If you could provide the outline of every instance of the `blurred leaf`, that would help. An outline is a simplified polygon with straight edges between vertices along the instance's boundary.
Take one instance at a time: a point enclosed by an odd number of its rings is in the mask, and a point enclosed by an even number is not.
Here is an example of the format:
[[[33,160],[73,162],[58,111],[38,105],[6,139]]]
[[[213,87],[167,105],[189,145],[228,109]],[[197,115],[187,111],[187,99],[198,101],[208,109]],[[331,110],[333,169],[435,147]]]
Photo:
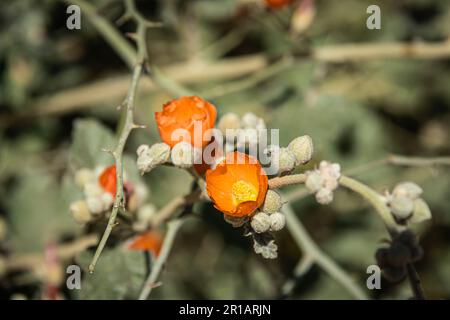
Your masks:
[[[69,205],[72,195],[76,195],[76,191],[68,183],[61,189],[58,184],[52,177],[39,174],[23,176],[7,201],[12,227],[11,244],[14,250],[21,252],[41,251],[49,241],[58,241],[62,234],[73,233],[76,229],[76,225],[69,214]]]
[[[121,246],[111,249],[104,250],[97,265],[95,273],[91,274],[86,274],[83,279],[80,290],[76,292],[78,299],[112,300],[123,299],[136,299],[138,296],[145,279],[145,259],[142,252],[128,250]],[[86,269],[92,258],[92,253],[84,252],[77,259],[77,263],[85,269]]]
[[[74,129],[72,136],[73,142],[70,151],[69,161],[73,168],[78,169],[83,167],[90,168],[94,168],[100,165],[110,165],[113,161],[111,155],[103,151],[105,149],[113,150],[115,142],[114,134],[107,128],[95,120],[89,119],[87,120],[83,119],[81,120],[75,120]]]

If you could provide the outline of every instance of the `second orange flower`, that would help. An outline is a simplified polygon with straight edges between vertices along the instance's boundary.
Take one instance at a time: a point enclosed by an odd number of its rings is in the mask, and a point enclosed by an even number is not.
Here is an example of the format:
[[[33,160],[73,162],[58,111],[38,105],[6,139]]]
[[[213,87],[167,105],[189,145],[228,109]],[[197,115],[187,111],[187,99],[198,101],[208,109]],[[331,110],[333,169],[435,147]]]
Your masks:
[[[208,170],[206,174],[206,185],[207,191],[216,208],[225,214],[236,217],[241,217],[250,215],[263,204],[268,188],[268,178],[260,164],[256,159],[246,154],[238,152],[233,152],[227,154],[225,159],[217,165],[215,169]]]
[[[162,112],[156,112],[155,116],[159,132],[162,140],[171,147],[182,141],[187,142],[196,147],[203,147],[209,143],[209,139],[205,135],[209,129],[213,129],[216,120],[217,112],[215,106],[199,97],[195,96],[186,96],[171,101],[163,106]],[[177,137],[177,130],[184,130],[186,134],[182,137]],[[199,130],[200,135],[196,134],[195,130]]]

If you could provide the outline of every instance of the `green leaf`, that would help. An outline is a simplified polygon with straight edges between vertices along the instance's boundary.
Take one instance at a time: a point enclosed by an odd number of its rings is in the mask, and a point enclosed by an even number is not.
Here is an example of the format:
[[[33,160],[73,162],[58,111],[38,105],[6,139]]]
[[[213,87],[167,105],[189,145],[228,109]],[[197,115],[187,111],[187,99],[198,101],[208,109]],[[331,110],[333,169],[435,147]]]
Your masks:
[[[122,245],[113,249],[104,250],[97,265],[95,273],[85,275],[82,281],[81,290],[77,291],[77,299],[113,300],[120,299],[136,299],[145,280],[145,261],[144,254],[141,252],[127,250]],[[83,252],[76,258],[77,262],[82,268],[86,269],[92,258],[92,252]]]
[[[7,202],[7,206],[9,210],[12,227],[11,238],[11,245],[14,250],[20,252],[28,252],[41,251],[48,242],[53,241],[57,241],[62,235],[75,232],[77,226],[72,219],[69,213],[69,206],[70,202],[77,194],[76,188],[70,184],[68,180],[64,183],[62,189],[54,178],[45,175],[35,174],[21,177],[17,186],[12,192]]]
[[[70,154],[69,158],[70,164],[75,170],[84,167],[89,168],[93,168],[100,165],[110,165],[113,161],[112,156],[102,150],[106,149],[113,150],[115,143],[115,139],[113,133],[106,127],[97,121],[90,119],[75,120],[73,135],[73,143],[70,149]]]

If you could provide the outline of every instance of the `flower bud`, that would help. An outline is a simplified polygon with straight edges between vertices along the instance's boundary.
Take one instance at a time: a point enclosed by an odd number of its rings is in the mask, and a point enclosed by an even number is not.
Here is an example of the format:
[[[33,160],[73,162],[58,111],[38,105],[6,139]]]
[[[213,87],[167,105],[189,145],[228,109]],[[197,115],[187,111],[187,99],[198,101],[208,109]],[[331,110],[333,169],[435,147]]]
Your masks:
[[[0,242],[4,241],[6,239],[7,233],[7,224],[4,218],[0,217]]]
[[[138,147],[136,152],[138,156],[142,156],[141,155],[148,152],[150,148],[148,145],[143,144]]]
[[[140,221],[147,223],[151,221],[157,212],[157,209],[155,205],[153,204],[146,204],[139,209],[137,213],[137,219]]]
[[[86,201],[81,200],[79,201],[73,202],[70,206],[70,211],[72,216],[77,223],[84,224],[89,222],[92,218],[92,216],[87,204]]]
[[[287,148],[281,148],[276,145],[269,145],[264,151],[265,154],[270,156],[271,162],[275,165],[278,170],[278,174],[291,171],[294,169],[296,160],[294,154]]]
[[[311,171],[307,171],[306,174],[306,178],[305,185],[308,190],[312,193],[314,193],[321,189],[324,182],[324,180],[321,174],[317,170],[313,170]]]
[[[311,137],[307,135],[305,135],[296,138],[289,143],[288,148],[294,155],[296,160],[295,166],[296,165],[297,166],[303,164],[305,164],[311,160],[314,151],[313,144]]]
[[[271,225],[271,221],[269,215],[263,212],[259,212],[253,216],[251,222],[250,221],[251,226],[256,233],[262,233],[266,232],[270,229]]]
[[[141,145],[137,150],[138,157],[137,162],[137,166],[141,173],[149,172],[157,166],[164,163],[168,161],[170,157],[170,146],[164,143],[157,143],[149,147],[146,145]]]
[[[173,164],[178,167],[185,168],[190,168],[193,164],[198,162],[201,156],[201,149],[195,148],[190,144],[186,142],[180,142],[173,147],[171,154],[171,159]]]
[[[103,212],[104,210],[104,203],[101,197],[102,196],[92,196],[94,197],[90,197],[86,198],[86,203],[89,211],[93,214],[99,214]]]
[[[280,148],[279,153],[279,163],[278,161],[279,168],[279,173],[289,172],[293,170],[295,167],[296,160],[295,156],[289,149],[285,148]]]
[[[277,251],[278,247],[273,239],[266,244],[261,244],[256,241],[254,241],[254,249],[255,253],[260,254],[265,258],[268,259],[273,259],[277,258]]]
[[[240,119],[238,115],[234,113],[227,113],[221,117],[217,126],[218,128],[227,139],[230,138],[234,138],[235,134],[231,134],[232,133],[236,133],[239,128],[241,127],[241,123]],[[229,137],[227,136],[230,134],[232,135]]]
[[[409,198],[405,196],[400,196],[396,197],[393,197],[391,201],[389,203],[391,210],[391,211],[396,218],[403,220],[403,219],[407,219],[411,214],[414,208],[414,206],[413,201]]]
[[[104,192],[104,191],[101,187],[97,182],[98,181],[93,181],[95,182],[90,182],[84,185],[84,194],[86,198],[93,197],[97,197],[101,196]]]
[[[260,121],[260,117],[259,119],[254,113],[250,112],[249,112],[245,114],[244,115],[241,120],[241,124],[243,128],[256,128],[256,127]]]
[[[84,168],[81,169],[76,171],[75,176],[75,181],[76,185],[82,188],[83,187],[88,183],[95,180],[95,173],[91,170]]]
[[[264,212],[270,215],[280,210],[282,206],[282,199],[279,193],[273,190],[269,189],[266,194],[265,200],[263,205],[261,209]]]
[[[113,204],[114,200],[113,196],[109,193],[108,192],[104,192],[101,196],[100,198],[102,202],[103,207],[102,205],[103,210],[101,211],[106,211],[110,209]]]
[[[414,200],[413,204],[414,206],[413,213],[409,221],[409,222],[414,223],[419,223],[428,220],[432,217],[430,209],[427,204],[423,199],[419,198],[415,200]]]
[[[245,217],[236,217],[224,214],[224,220],[231,225],[236,228],[240,227],[245,224],[248,220],[248,218],[244,216]]]
[[[278,231],[282,230],[285,226],[286,224],[286,220],[285,216],[281,213],[279,212],[275,212],[269,216],[271,221],[271,223],[270,230],[275,232]]]
[[[413,200],[417,199],[422,193],[423,191],[421,187],[416,184],[412,182],[402,182],[404,183],[397,184],[395,188],[393,190],[393,195],[396,197],[402,196],[407,197]]]
[[[146,230],[151,223],[153,218],[155,217],[157,210],[157,208],[152,204],[146,204],[144,205],[138,209],[136,216],[136,220],[133,224],[133,228],[135,231],[142,232]]]
[[[316,193],[315,197],[317,202],[324,205],[331,203],[333,199],[333,193],[330,189],[326,188],[322,188]]]

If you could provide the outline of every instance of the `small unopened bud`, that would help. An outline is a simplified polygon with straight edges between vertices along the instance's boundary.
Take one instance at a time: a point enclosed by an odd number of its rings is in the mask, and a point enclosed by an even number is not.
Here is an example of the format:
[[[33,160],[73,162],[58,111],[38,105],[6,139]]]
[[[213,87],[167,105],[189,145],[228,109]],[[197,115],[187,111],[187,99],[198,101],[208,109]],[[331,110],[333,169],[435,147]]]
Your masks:
[[[238,115],[234,113],[227,113],[221,117],[217,126],[220,131],[224,134],[230,133],[234,132],[240,128],[241,127],[241,123],[240,119]]]
[[[281,148],[276,145],[271,145],[263,151],[265,154],[270,156],[271,163],[275,165],[279,174],[286,172],[292,171],[294,169],[296,160],[294,154],[287,148]]]
[[[279,153],[279,163],[278,161],[279,169],[279,173],[289,172],[293,170],[295,167],[296,159],[294,155],[289,149],[285,148],[280,148]]]
[[[82,188],[83,187],[88,183],[95,180],[95,173],[91,170],[84,168],[81,169],[76,171],[75,176],[75,181],[76,185]]]
[[[140,221],[147,223],[151,221],[157,212],[157,209],[155,205],[153,204],[146,204],[139,209],[137,213],[137,219]]]
[[[340,177],[340,169],[341,171],[340,165],[336,163],[332,163],[325,161],[321,161],[319,165],[319,171],[320,173],[324,179],[324,187],[329,189],[332,190],[336,189],[338,186],[338,180]]]
[[[314,193],[321,189],[323,184],[324,180],[322,176],[319,171],[314,170],[306,172],[307,177],[305,183],[306,188],[312,193]]]
[[[0,217],[0,242],[4,241],[6,239],[7,233],[7,224],[4,218]]]
[[[397,197],[393,197],[389,204],[392,212],[396,218],[400,219],[402,220],[407,218],[411,215],[414,208],[413,200],[405,196],[399,196]]]
[[[260,254],[265,258],[268,259],[273,259],[277,258],[277,252],[278,246],[276,245],[274,240],[272,240],[266,244],[261,244],[256,241],[254,243],[254,249],[255,253]]]
[[[330,189],[326,188],[322,188],[316,193],[315,197],[317,202],[324,205],[331,203],[333,199],[333,193]]]
[[[224,220],[231,225],[236,228],[240,227],[245,224],[248,220],[248,218],[246,217],[236,217],[224,214]]]
[[[70,206],[70,211],[72,216],[77,223],[84,224],[89,222],[92,218],[92,216],[87,204],[86,201],[84,201],[80,200],[80,201],[73,202]]]
[[[84,194],[86,198],[94,197],[98,197],[102,195],[104,192],[104,191],[101,187],[97,182],[98,181],[93,181],[95,182],[90,182],[84,185]]]
[[[277,212],[270,215],[271,224],[270,229],[272,231],[278,231],[282,230],[285,226],[286,224],[286,220],[285,216],[281,213],[279,212]]]
[[[297,166],[303,164],[305,164],[311,160],[314,151],[313,144],[311,137],[307,135],[305,135],[296,138],[289,143],[288,148],[294,155],[296,160],[295,166],[296,165]]]
[[[103,206],[103,210],[101,211],[107,211],[113,204],[114,200],[113,196],[109,193],[108,192],[104,192],[101,196],[100,198],[102,202]]]
[[[168,161],[170,157],[170,146],[164,143],[157,143],[149,147],[146,145],[141,145],[137,150],[138,157],[137,162],[137,166],[140,172],[143,173],[149,172],[157,166],[164,163]]]
[[[426,202],[423,199],[419,198],[415,200],[414,200],[413,204],[414,206],[413,213],[409,221],[409,222],[414,223],[418,223],[431,219],[432,215],[429,207]]]
[[[402,196],[407,197],[413,200],[417,199],[422,193],[423,191],[421,187],[416,184],[412,182],[402,182],[404,183],[397,184],[395,188],[393,189],[393,193],[394,197],[397,197]]]
[[[86,203],[89,211],[93,214],[99,214],[103,212],[104,210],[104,203],[102,200],[101,196],[96,196],[92,197],[88,197],[86,200]]]
[[[279,193],[273,190],[269,189],[266,194],[265,200],[261,210],[269,215],[276,212],[280,210],[282,206],[282,199]]]
[[[258,125],[260,118],[255,115],[254,113],[249,112],[245,114],[244,114],[243,118],[242,116],[241,124],[243,128],[256,128],[257,124]]]
[[[137,219],[136,220],[133,224],[133,229],[140,232],[146,230],[151,223],[153,218],[155,217],[157,210],[157,208],[152,204],[146,204],[139,208],[136,215]]]
[[[143,144],[138,147],[136,152],[138,156],[140,156],[145,153],[149,151],[150,147],[147,145]]]
[[[250,221],[251,226],[256,233],[262,233],[266,232],[270,229],[271,225],[271,221],[269,215],[263,212],[259,212],[253,216],[251,222]]]
[[[184,168],[188,168],[198,161],[199,157],[201,157],[201,149],[195,148],[190,144],[186,142],[180,142],[173,147],[171,154],[171,159],[173,164],[178,167]]]

